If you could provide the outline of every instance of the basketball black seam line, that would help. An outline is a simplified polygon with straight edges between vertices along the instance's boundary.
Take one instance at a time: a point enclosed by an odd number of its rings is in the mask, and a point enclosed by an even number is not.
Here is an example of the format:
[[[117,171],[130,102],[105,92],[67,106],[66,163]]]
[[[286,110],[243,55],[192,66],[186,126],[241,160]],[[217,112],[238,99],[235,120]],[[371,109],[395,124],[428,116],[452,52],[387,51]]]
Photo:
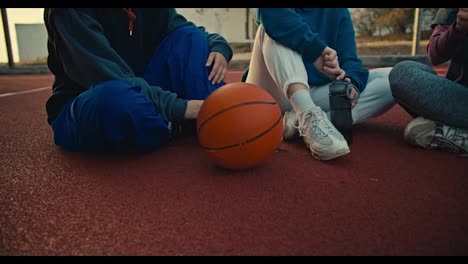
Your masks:
[[[280,122],[282,118],[282,115],[280,115],[278,119],[273,125],[273,126],[267,129],[258,135],[251,138],[241,143],[231,145],[227,146],[212,148],[204,146],[201,143],[200,145],[206,150],[210,151],[219,150],[223,150],[235,147],[238,147],[252,142],[260,138],[276,127]]]
[[[210,120],[219,115],[232,109],[243,106],[253,104],[266,104],[275,105],[278,103],[274,102],[256,101],[252,101],[250,102],[246,102],[234,105],[217,112],[206,119],[200,126],[197,130],[197,133],[200,133],[200,131],[205,124]]]

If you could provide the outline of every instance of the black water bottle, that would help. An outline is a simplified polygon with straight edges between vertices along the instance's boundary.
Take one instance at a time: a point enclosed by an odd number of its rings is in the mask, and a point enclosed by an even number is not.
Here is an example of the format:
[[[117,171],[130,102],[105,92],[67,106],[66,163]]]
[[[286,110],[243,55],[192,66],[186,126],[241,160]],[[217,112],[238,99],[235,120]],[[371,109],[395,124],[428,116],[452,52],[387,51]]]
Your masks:
[[[353,121],[351,111],[351,100],[350,93],[352,85],[346,82],[342,81],[335,80],[330,84],[329,89],[330,110],[331,116],[331,121],[337,129],[344,137],[347,140],[348,144],[352,144],[352,129]]]

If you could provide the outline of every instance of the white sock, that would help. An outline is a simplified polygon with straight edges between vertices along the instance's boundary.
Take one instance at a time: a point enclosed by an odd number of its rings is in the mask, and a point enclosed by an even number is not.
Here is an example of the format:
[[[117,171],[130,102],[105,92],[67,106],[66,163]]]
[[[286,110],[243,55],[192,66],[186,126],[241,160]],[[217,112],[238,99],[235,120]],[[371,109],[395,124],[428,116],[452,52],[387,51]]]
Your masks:
[[[296,113],[301,113],[305,111],[306,110],[310,109],[315,106],[316,106],[312,99],[308,90],[304,89],[297,91],[290,97],[290,101]]]

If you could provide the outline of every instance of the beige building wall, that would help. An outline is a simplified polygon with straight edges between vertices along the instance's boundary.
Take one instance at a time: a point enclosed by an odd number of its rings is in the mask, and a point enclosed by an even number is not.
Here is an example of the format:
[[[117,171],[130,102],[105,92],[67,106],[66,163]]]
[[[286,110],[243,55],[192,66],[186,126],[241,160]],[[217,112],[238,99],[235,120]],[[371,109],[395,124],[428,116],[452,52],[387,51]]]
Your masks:
[[[209,33],[219,33],[230,42],[241,42],[247,40],[246,34],[247,18],[246,20],[247,13],[246,8],[177,8],[177,11],[189,20],[199,26],[204,26]]]
[[[43,8],[6,8],[7,12],[12,50],[13,57],[15,62],[19,62],[19,52],[18,47],[16,30],[15,24],[43,24]],[[6,50],[4,32],[2,23],[0,38],[0,63],[4,63],[8,62],[7,52]],[[33,41],[31,44],[34,45]]]
[[[189,20],[200,26],[204,26],[209,33],[219,33],[225,37],[229,42],[243,42],[248,39],[247,34],[247,8],[177,8],[177,11],[183,15]],[[43,24],[43,8],[7,8],[7,12],[13,57],[15,62],[19,62],[19,53],[17,40],[18,38],[15,24]],[[6,63],[8,60],[3,29],[3,24],[0,31],[0,63]],[[29,45],[35,45],[34,41],[32,38],[30,43],[26,43]]]

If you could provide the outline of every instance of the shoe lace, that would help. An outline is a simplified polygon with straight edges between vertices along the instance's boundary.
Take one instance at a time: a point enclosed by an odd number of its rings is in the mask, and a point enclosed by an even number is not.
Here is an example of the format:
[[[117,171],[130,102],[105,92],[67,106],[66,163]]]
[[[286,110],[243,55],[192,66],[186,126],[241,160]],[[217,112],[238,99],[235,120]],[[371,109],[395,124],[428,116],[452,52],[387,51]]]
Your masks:
[[[313,108],[305,111],[299,114],[299,122],[295,122],[293,126],[298,129],[301,136],[305,136],[305,132],[303,128],[309,123],[313,126],[310,128],[314,133],[321,137],[327,136],[327,133],[321,129],[323,128],[327,131],[331,130],[331,128],[325,120],[326,116],[325,118],[323,111],[318,107]]]

